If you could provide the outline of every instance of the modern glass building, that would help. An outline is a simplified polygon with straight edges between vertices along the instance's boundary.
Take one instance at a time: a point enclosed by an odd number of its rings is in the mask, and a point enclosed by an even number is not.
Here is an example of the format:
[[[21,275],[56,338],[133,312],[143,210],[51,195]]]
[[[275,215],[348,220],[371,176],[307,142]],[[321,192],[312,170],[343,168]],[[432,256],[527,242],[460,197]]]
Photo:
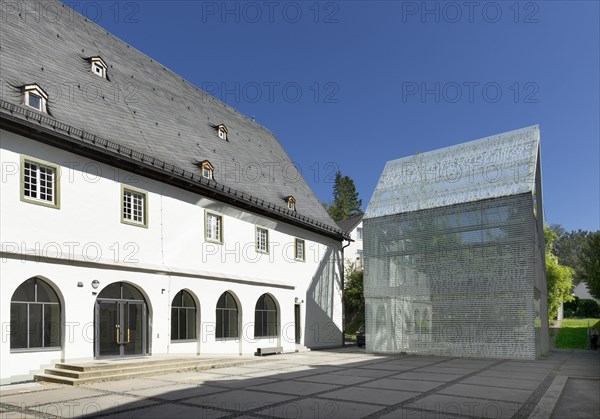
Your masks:
[[[535,126],[387,162],[364,217],[364,238],[366,321],[366,351],[381,353],[413,353],[470,357],[535,358],[549,349],[544,250],[539,128]]]

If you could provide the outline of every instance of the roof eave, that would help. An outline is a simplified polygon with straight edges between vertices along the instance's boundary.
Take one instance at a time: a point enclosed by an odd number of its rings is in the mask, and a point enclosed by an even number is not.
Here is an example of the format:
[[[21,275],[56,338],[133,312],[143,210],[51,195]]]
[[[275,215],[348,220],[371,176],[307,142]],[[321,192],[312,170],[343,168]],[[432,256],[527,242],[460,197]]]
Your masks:
[[[79,130],[41,114],[27,110],[0,99],[0,120],[4,129],[53,146],[126,170],[226,203],[239,208],[282,221],[339,241],[350,238],[346,233],[302,215],[290,211],[286,209],[236,190],[225,185],[204,178],[200,175],[192,173],[154,158]],[[50,119],[55,123],[47,126],[41,122],[45,119]],[[79,138],[73,133],[80,133]],[[21,113],[25,118],[16,115]]]

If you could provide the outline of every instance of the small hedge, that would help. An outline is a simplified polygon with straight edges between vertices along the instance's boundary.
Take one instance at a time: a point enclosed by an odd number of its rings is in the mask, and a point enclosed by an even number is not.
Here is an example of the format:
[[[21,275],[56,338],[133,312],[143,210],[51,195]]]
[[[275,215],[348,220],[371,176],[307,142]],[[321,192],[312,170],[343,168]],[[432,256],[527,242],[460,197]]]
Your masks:
[[[596,318],[600,317],[600,303],[592,299],[581,299],[578,301],[577,308],[575,314],[577,317],[592,318]]]

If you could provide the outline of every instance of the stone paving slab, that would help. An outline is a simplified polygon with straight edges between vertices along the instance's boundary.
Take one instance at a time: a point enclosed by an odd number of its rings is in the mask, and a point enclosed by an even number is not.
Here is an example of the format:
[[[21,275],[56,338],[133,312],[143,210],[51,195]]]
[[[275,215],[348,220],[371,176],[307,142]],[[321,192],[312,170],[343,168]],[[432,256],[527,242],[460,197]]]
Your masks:
[[[124,392],[149,388],[159,388],[163,386],[172,385],[173,383],[166,380],[143,378],[134,378],[129,380],[117,381],[109,381],[96,383],[92,383],[84,385],[78,388],[86,388],[100,390],[104,390],[116,392]]]
[[[513,417],[522,405],[515,402],[506,402],[494,400],[484,400],[473,398],[461,397],[439,394],[433,394],[413,404],[423,410],[427,410],[436,413],[442,417],[454,415],[487,418],[509,418]]]
[[[411,380],[391,378],[386,378],[359,385],[361,387],[378,388],[383,389],[396,390],[414,392],[426,392],[444,384],[440,382]]]
[[[461,383],[466,384],[509,388],[527,390],[533,390],[537,389],[540,383],[539,381],[533,380],[505,378],[484,376],[474,375],[476,376],[469,377],[461,381]]]
[[[361,418],[372,414],[383,408],[380,406],[343,401],[333,401],[314,398],[308,398],[298,401],[294,401],[259,411],[258,413],[267,416],[293,419],[298,418],[314,419],[321,418],[338,418],[342,419]]]
[[[25,393],[19,393],[6,396],[2,395],[2,403],[8,403],[16,405],[21,405],[23,404],[27,406],[34,405],[40,405],[50,403],[57,403],[82,398],[94,396],[100,396],[104,394],[100,391],[78,387],[66,386],[60,386],[60,387],[33,393],[29,392]]]
[[[477,385],[459,384],[455,384],[439,391],[440,394],[452,395],[466,397],[473,397],[493,400],[497,400],[513,402],[525,402],[531,395],[533,391],[508,388],[496,387],[492,387]]]
[[[317,383],[288,380],[289,381],[284,381],[256,386],[253,387],[252,390],[286,394],[306,396],[325,391],[335,390],[339,388],[339,386],[328,384],[321,384]]]
[[[492,370],[490,369],[477,373],[477,376],[494,377],[502,378],[525,379],[531,380],[542,381],[550,372],[537,373],[523,372],[518,372],[498,370]]]
[[[157,404],[156,402],[148,399],[130,396],[116,395],[112,394],[95,397],[52,403],[40,406],[35,406],[30,409],[38,411],[46,415],[52,415],[69,418],[78,417],[94,417],[100,414],[117,414],[124,410]]]
[[[428,367],[423,367],[416,370],[415,371],[425,372],[438,373],[457,374],[462,375],[470,373],[475,371],[479,368],[466,368],[452,367],[430,366],[426,366]]]
[[[387,405],[393,405],[404,401],[420,394],[419,393],[413,392],[387,390],[381,389],[358,387],[349,387],[320,395],[321,398],[333,399],[376,404]]]
[[[400,408],[389,413],[381,416],[377,419],[447,419],[466,419],[470,417],[466,416],[459,416],[451,414],[441,414],[437,412],[432,412],[420,410],[413,410],[406,408]]]
[[[151,397],[169,401],[172,401],[197,396],[227,391],[227,389],[202,385],[201,386],[188,384],[178,384],[173,385],[128,391],[127,393],[132,395],[144,397]]]
[[[350,385],[357,384],[368,381],[373,379],[369,377],[364,377],[348,375],[324,374],[319,374],[317,375],[313,375],[306,377],[301,377],[294,379],[297,381],[303,381],[315,383],[319,383],[339,385]]]
[[[463,376],[462,374],[453,374],[437,373],[425,372],[418,370],[414,371],[410,371],[391,376],[388,378],[409,379],[428,381],[447,382],[455,380]]]
[[[191,406],[171,403],[169,404],[163,404],[125,412],[120,412],[118,416],[120,418],[138,418],[142,419],[157,418],[197,419],[201,418],[204,419],[219,418],[231,415],[228,413],[209,409],[197,406]],[[99,416],[102,418],[108,418],[111,416]]]
[[[378,370],[372,369],[360,368],[355,369],[351,369],[338,371],[331,373],[333,374],[348,375],[361,377],[380,378],[386,377],[392,375],[395,371]]]
[[[595,419],[600,418],[600,405],[599,401],[600,393],[600,379],[580,379],[568,378],[557,406],[552,413],[552,418],[560,419],[568,417],[583,419]]]
[[[290,396],[245,390],[231,390],[233,391],[218,393],[184,400],[186,404],[200,405],[212,409],[226,409],[234,411],[243,412],[256,409],[265,408],[271,405],[280,403],[294,399],[294,396]]]

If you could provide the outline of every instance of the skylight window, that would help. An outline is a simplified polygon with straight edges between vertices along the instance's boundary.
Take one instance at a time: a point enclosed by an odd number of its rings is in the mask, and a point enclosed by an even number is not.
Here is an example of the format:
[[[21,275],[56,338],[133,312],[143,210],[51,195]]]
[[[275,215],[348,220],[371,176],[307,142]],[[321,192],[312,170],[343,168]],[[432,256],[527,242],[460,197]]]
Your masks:
[[[26,85],[24,89],[24,101],[25,105],[38,111],[43,112],[47,112],[46,104],[47,105],[48,96],[36,83],[31,85]]]

